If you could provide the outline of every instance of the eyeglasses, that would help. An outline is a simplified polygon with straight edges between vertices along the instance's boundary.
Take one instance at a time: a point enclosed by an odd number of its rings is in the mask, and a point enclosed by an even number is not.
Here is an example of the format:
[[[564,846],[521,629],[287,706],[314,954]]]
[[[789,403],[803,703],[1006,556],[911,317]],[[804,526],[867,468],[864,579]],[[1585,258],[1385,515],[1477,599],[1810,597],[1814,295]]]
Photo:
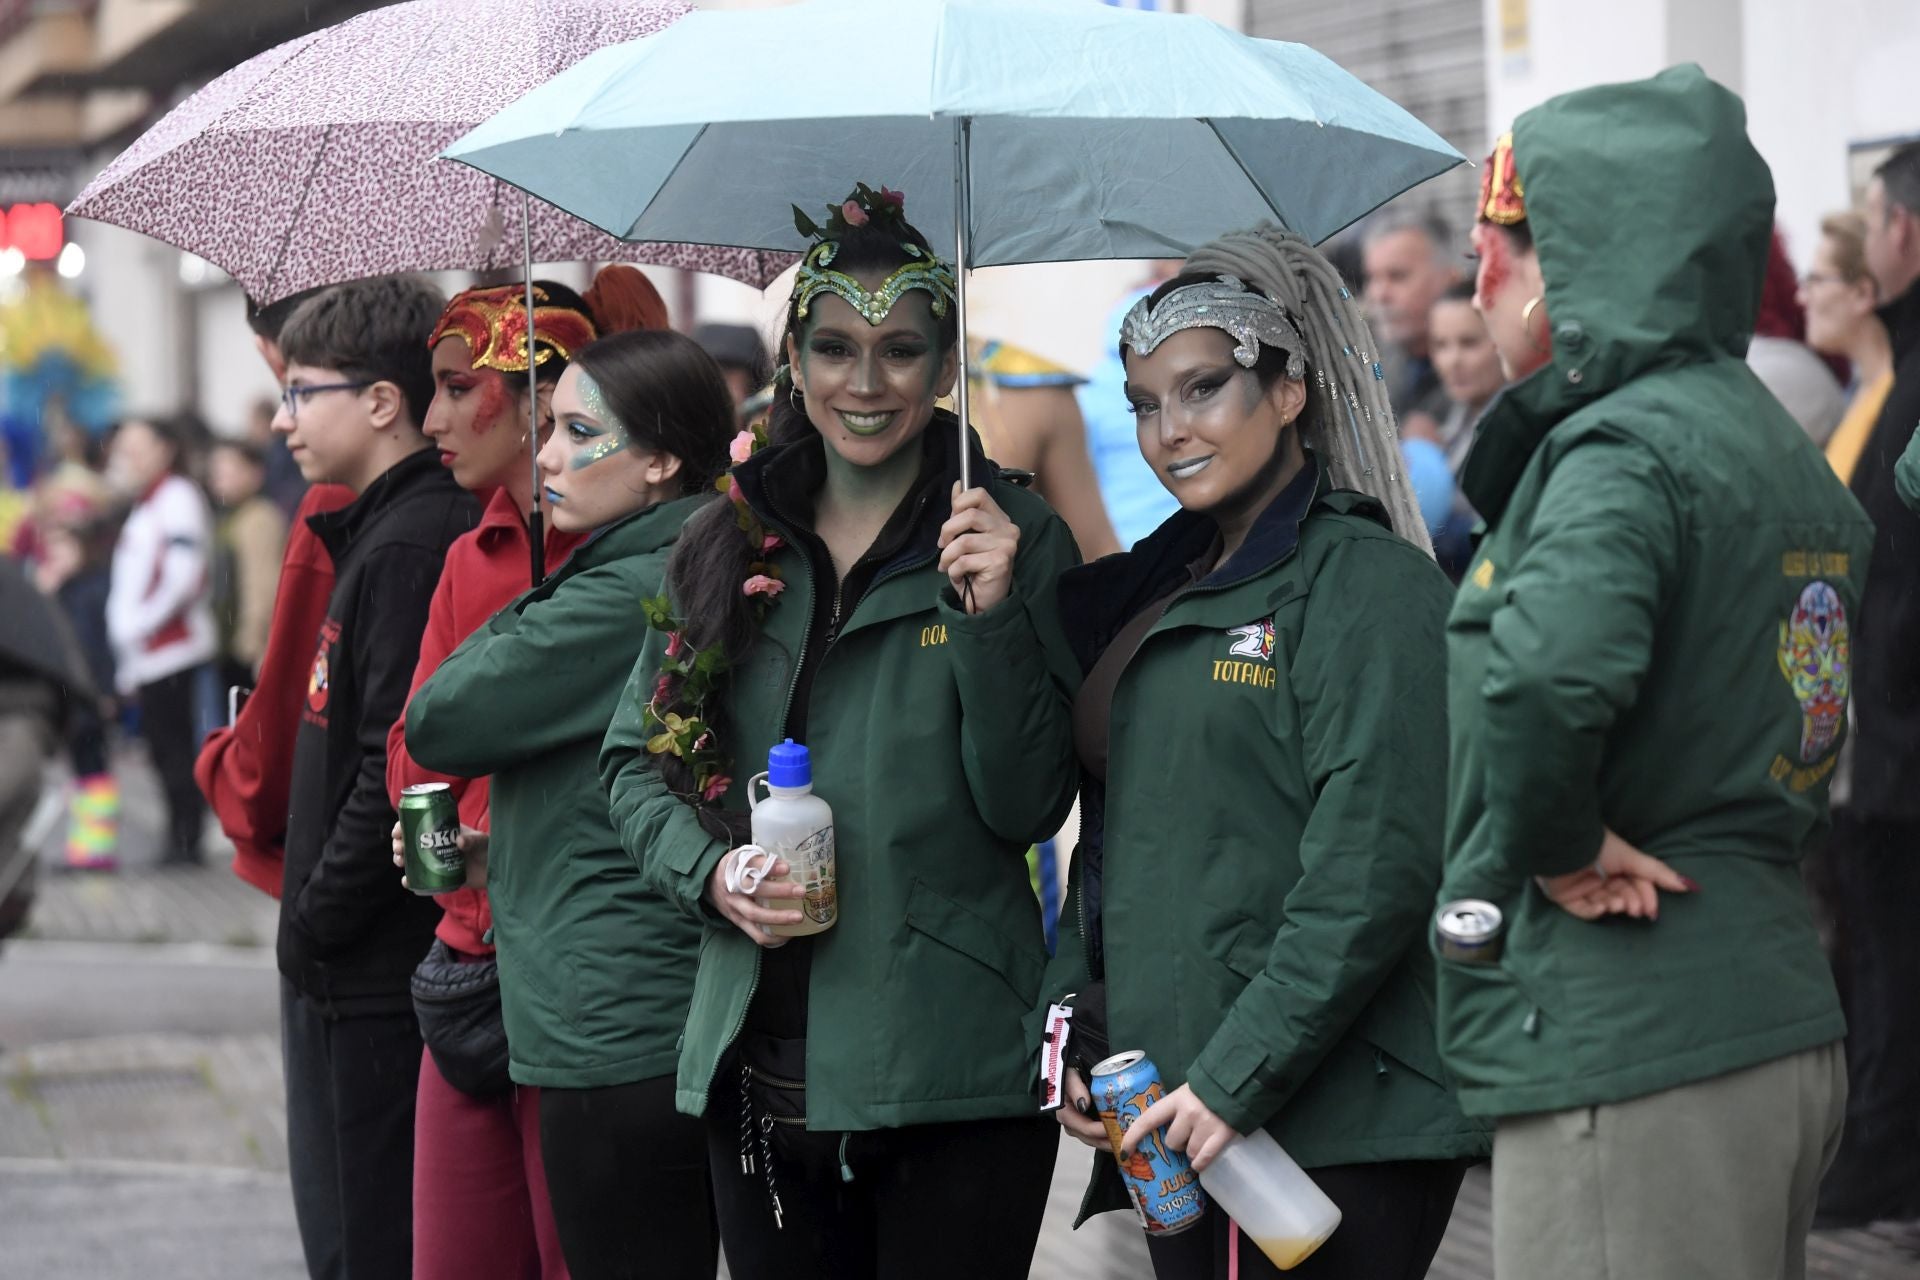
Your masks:
[[[281,401],[290,419],[297,419],[300,405],[321,393],[346,390],[360,390],[372,385],[373,381],[362,380],[310,385],[288,385],[282,389]]]
[[[1840,276],[1818,272],[1808,272],[1801,277],[1801,283],[1805,288],[1825,283],[1846,283],[1845,279]]]

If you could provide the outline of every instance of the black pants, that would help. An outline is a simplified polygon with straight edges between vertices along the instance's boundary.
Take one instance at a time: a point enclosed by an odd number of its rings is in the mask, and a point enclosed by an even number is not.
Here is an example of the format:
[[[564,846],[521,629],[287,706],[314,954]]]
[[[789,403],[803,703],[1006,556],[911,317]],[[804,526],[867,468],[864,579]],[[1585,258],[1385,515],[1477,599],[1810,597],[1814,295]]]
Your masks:
[[[573,1280],[712,1280],[718,1252],[704,1135],[699,1119],[675,1112],[674,1078],[670,1075],[623,1085],[583,1089],[541,1088],[539,1096],[541,1151],[560,1244]]]
[[[1289,1272],[1280,1272],[1242,1232],[1239,1243],[1239,1274],[1249,1280],[1283,1276],[1305,1280],[1422,1280],[1443,1238],[1467,1164],[1459,1161],[1407,1161],[1316,1168],[1309,1175],[1342,1211],[1341,1225],[1313,1255]],[[1228,1215],[1211,1205],[1203,1222],[1178,1235],[1147,1242],[1157,1280],[1221,1280],[1228,1275]]]
[[[1820,1226],[1920,1217],[1920,930],[1914,927],[1915,904],[1920,902],[1920,823],[1882,821],[1844,813],[1838,815],[1827,852],[1836,928],[1835,963],[1847,1021],[1848,1100],[1840,1150],[1822,1185],[1819,1204]]]
[[[167,863],[197,863],[200,859],[200,844],[205,805],[192,774],[198,745],[196,733],[198,686],[202,669],[196,666],[139,687],[141,731],[162,784],[167,808],[167,833],[161,860]]]
[[[765,1169],[743,1170],[737,1069],[729,1059],[716,1074],[706,1121],[720,1226],[730,1275],[737,1280],[1026,1280],[1038,1238],[1059,1143],[1057,1123],[1043,1116],[915,1126],[849,1134],[795,1130],[773,1154],[773,1182],[783,1212],[777,1224]]]
[[[282,979],[281,1008],[289,1159],[295,1211],[309,1273],[315,1280],[408,1280],[412,1260],[412,1174],[415,1101],[422,1044],[412,1012],[332,1019]]]

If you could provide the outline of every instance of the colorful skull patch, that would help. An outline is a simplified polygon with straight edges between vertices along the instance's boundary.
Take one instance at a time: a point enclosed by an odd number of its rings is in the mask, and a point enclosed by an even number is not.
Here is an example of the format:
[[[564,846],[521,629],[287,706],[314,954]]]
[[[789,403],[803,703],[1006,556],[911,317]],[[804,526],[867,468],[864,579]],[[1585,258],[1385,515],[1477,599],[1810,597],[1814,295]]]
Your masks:
[[[1777,660],[1803,712],[1800,751],[1801,763],[1814,764],[1830,751],[1838,737],[1850,690],[1850,631],[1843,604],[1833,586],[1816,579],[1803,589],[1788,620],[1781,623]]]

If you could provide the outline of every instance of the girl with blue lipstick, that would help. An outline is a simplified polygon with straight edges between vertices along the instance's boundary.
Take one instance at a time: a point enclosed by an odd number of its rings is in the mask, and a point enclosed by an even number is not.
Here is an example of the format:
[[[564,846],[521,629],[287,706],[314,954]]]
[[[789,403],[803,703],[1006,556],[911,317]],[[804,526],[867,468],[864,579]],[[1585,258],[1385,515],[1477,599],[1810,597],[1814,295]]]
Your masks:
[[[1074,672],[1054,615],[1055,579],[1077,556],[1064,522],[975,451],[975,489],[960,489],[958,423],[936,404],[956,380],[954,273],[905,220],[899,194],[861,188],[820,226],[798,213],[801,232],[815,235],[790,298],[770,424],[736,443],[728,502],[695,516],[668,566],[668,598],[649,606],[654,626],[600,760],[624,844],[650,880],[705,932],[679,1066],[677,1105],[705,1120],[721,1233],[734,1280],[1026,1277],[1059,1139],[1036,1109],[1027,1023],[1047,954],[1024,851],[1059,828],[1075,789],[1069,711]],[[833,809],[839,914],[832,929],[788,941],[763,927],[800,921],[794,899],[774,896],[780,863],[755,897],[736,876],[750,778],[784,737],[810,748],[814,789]]]
[[[407,749],[424,767],[463,777],[491,775],[492,834],[464,831],[470,882],[489,892],[513,1082],[538,1087],[540,1143],[553,1210],[570,1272],[579,1277],[712,1277],[716,1251],[701,1127],[674,1111],[672,1071],[691,992],[700,928],[649,887],[621,846],[595,773],[595,757],[647,630],[638,603],[657,589],[683,523],[711,499],[733,430],[733,405],[720,370],[693,341],[672,332],[626,332],[578,350],[552,392],[554,429],[538,457],[555,528],[585,537],[565,563],[464,641],[414,694],[406,718]]]

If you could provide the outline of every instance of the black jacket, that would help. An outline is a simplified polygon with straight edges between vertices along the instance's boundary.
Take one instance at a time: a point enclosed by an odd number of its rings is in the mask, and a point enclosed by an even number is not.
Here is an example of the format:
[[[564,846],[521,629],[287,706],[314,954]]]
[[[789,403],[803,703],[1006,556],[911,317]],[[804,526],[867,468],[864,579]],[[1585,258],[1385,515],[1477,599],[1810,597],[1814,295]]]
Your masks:
[[[316,648],[294,750],[277,955],[280,970],[296,989],[334,1016],[410,1011],[409,978],[430,944],[441,911],[432,898],[405,891],[390,858],[390,832],[395,816],[385,783],[388,730],[403,713],[431,600],[450,542],[476,525],[480,509],[428,448],[393,466],[347,506],[307,521],[333,557],[336,578]]]
[[[1895,465],[1920,421],[1920,286],[1919,282],[1880,310],[1892,337],[1895,379],[1851,479],[1851,489],[1875,524],[1875,541],[1855,634],[1852,708],[1854,719],[1851,809],[1862,816],[1895,821],[1920,821],[1920,790],[1912,782],[1920,773],[1920,519],[1896,493]]]

